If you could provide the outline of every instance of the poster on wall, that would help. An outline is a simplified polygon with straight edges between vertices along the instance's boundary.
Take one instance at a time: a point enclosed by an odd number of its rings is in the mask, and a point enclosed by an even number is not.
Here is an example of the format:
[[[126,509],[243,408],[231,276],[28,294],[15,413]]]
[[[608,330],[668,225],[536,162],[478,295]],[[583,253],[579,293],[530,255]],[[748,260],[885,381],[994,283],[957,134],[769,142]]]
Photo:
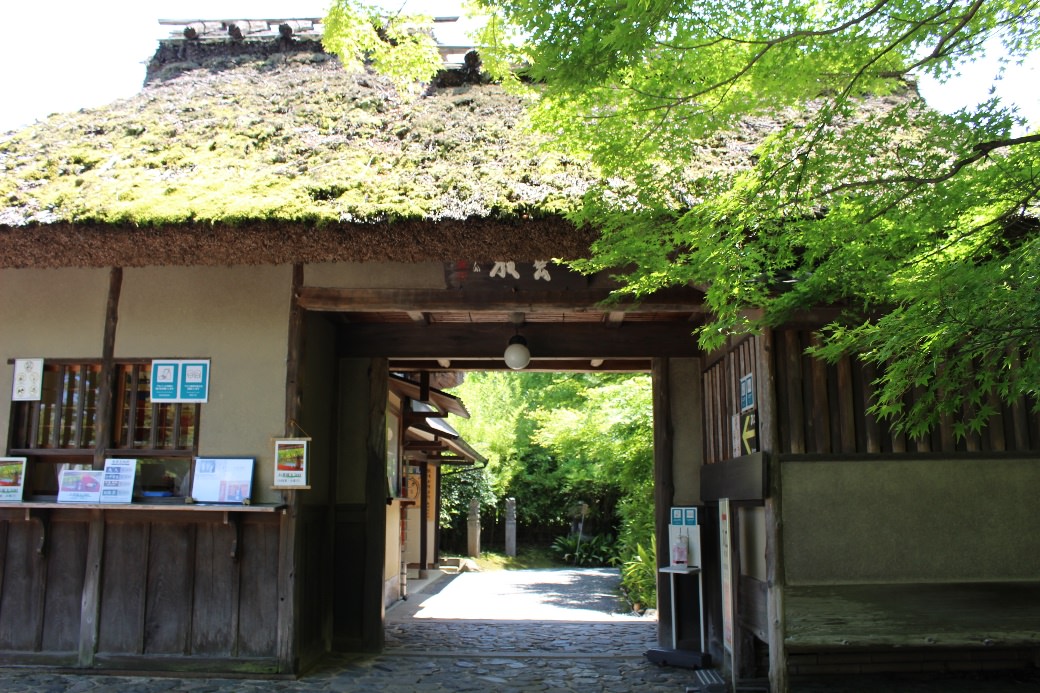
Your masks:
[[[104,475],[104,470],[66,470],[61,471],[59,481],[59,487],[57,499],[58,503],[99,503]]]
[[[111,458],[106,460],[102,485],[101,503],[130,503],[132,499],[137,463],[136,459]]]
[[[151,365],[150,396],[153,403],[206,403],[208,399],[210,364],[209,359],[166,359],[164,360],[153,360]]]
[[[254,458],[195,458],[190,499],[195,502],[209,503],[249,504],[250,501]]]
[[[277,489],[309,489],[308,480],[308,444],[311,438],[282,438],[275,440],[275,458],[274,481],[272,488]]]
[[[0,502],[17,502],[22,500],[25,470],[27,458],[23,457],[2,457],[0,461]]]
[[[41,400],[44,365],[44,360],[40,358],[32,359],[14,359],[14,373],[12,393],[12,401],[36,401]]]

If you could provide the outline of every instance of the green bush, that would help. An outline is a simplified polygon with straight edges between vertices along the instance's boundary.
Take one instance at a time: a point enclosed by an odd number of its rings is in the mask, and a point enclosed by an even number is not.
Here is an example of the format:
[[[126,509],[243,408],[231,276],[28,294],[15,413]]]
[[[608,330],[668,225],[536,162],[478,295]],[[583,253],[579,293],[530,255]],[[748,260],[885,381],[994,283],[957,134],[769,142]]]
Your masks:
[[[612,566],[618,563],[617,547],[613,536],[608,534],[588,536],[581,536],[574,534],[558,537],[551,547],[553,552],[559,559],[568,564],[587,567],[600,566]]]
[[[644,608],[656,608],[657,603],[656,586],[657,575],[656,562],[656,538],[651,534],[649,550],[641,544],[635,544],[634,555],[622,565],[621,571],[622,577],[622,590],[633,607],[637,604]]]

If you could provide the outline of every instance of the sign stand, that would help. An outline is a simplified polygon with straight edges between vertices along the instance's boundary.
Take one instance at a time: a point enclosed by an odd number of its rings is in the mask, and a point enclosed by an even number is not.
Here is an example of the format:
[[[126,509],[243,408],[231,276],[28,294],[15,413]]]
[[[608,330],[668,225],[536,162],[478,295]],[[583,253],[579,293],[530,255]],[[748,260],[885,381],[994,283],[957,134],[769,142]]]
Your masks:
[[[703,651],[678,650],[678,611],[676,595],[676,581],[678,576],[692,575],[697,578],[698,601],[699,649],[706,650],[703,585],[701,562],[700,530],[696,507],[672,507],[669,528],[669,545],[670,565],[659,569],[659,574],[668,574],[671,599],[671,649],[653,648],[647,651],[646,656],[652,663],[697,669],[710,666],[710,655]]]

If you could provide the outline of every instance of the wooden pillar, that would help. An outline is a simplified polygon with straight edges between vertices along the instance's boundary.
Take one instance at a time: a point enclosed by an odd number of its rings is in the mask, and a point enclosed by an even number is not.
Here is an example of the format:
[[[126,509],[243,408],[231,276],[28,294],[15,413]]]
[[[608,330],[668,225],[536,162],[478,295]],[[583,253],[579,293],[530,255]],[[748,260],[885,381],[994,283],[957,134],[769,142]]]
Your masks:
[[[293,491],[283,491],[283,498],[287,508],[281,519],[279,535],[278,576],[278,619],[277,646],[280,673],[293,674],[298,673],[299,642],[297,605],[300,597],[296,577],[298,569],[297,560],[299,496]],[[292,435],[300,412],[299,376],[303,328],[303,311],[298,302],[299,289],[304,283],[303,265],[295,264],[292,274],[286,369],[285,415],[284,430],[286,435]]]
[[[654,439],[655,529],[658,568],[669,565],[669,546],[668,528],[674,493],[673,462],[673,430],[671,416],[668,358],[654,358],[651,366]],[[657,575],[658,613],[658,644],[663,647],[672,647],[671,598],[667,581],[662,581],[660,571]]]
[[[377,652],[382,650],[384,643],[384,615],[383,572],[386,544],[386,507],[388,496],[386,465],[386,413],[389,377],[387,360],[383,358],[373,358],[369,367],[369,423],[366,448],[365,501],[365,534],[362,620],[361,624],[363,647],[366,651]]]
[[[426,577],[430,562],[428,559],[429,541],[428,535],[429,531],[428,520],[429,511],[428,488],[430,473],[430,464],[424,460],[420,465],[420,502],[419,507],[420,523],[420,558],[419,562],[420,578]]]
[[[782,542],[782,495],[779,435],[776,417],[776,377],[775,334],[767,327],[759,338],[759,389],[758,393],[759,409],[759,433],[761,441],[761,450],[766,453],[768,480],[767,497],[765,501],[766,525],[767,597],[767,608],[769,647],[769,667],[770,689],[773,693],[788,693],[788,677],[785,642],[784,587],[784,576]]]
[[[105,519],[102,510],[92,510],[88,533],[87,561],[81,597],[81,603],[78,664],[82,667],[93,667],[99,635],[102,569],[104,554]],[[93,457],[93,468],[103,470],[106,453],[111,444],[113,387],[115,375],[114,354],[118,320],[118,312],[123,276],[122,268],[115,267],[110,270],[110,277],[103,336],[102,359],[96,415],[96,444]]]

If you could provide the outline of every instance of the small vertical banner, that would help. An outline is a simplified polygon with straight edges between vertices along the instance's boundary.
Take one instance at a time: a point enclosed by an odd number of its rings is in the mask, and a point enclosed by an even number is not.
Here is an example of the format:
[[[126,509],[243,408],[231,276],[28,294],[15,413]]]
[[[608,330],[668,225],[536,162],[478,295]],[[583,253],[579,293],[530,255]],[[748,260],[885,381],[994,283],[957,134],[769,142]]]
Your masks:
[[[309,489],[308,480],[308,444],[311,438],[280,438],[275,440],[275,463],[273,489]]]

